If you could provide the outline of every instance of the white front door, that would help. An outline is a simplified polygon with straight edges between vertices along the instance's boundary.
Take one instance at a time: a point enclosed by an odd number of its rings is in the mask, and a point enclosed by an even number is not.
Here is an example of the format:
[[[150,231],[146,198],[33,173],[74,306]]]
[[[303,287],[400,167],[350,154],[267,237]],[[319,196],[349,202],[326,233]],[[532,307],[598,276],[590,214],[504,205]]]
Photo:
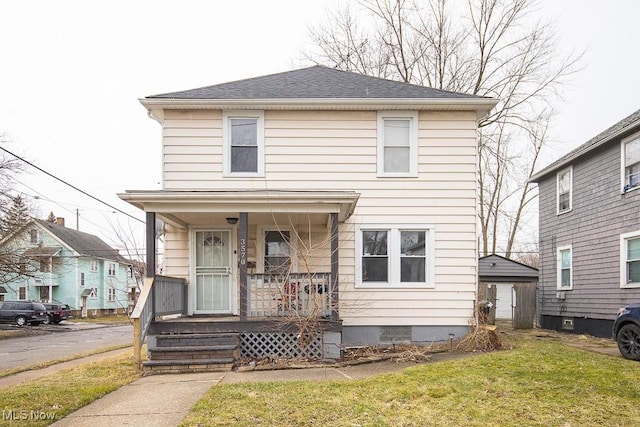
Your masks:
[[[195,313],[204,314],[214,314],[231,313],[232,309],[231,301],[232,295],[232,259],[231,234],[229,230],[213,230],[211,231],[196,231],[195,236],[195,268],[196,300]]]

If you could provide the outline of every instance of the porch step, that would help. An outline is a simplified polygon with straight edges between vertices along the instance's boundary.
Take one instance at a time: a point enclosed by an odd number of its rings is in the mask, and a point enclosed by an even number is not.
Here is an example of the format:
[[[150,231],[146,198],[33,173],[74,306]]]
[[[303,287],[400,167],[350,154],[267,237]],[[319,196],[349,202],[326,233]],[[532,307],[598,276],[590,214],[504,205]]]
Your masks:
[[[214,359],[164,360],[148,360],[143,363],[144,373],[148,375],[157,374],[189,373],[206,372],[227,372],[232,370],[236,358],[221,358],[219,359]]]
[[[181,333],[168,335],[152,335],[147,338],[147,350],[149,360],[143,362],[145,374],[172,373],[230,371],[235,361],[240,356],[240,341],[239,334],[221,333]]]

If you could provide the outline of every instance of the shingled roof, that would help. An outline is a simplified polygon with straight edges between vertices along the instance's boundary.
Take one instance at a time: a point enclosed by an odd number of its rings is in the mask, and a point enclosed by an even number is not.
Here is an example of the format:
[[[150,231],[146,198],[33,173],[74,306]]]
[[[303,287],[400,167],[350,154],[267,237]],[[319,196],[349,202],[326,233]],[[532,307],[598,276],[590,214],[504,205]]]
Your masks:
[[[539,182],[543,177],[560,169],[569,164],[574,160],[607,143],[615,138],[640,126],[640,110],[638,110],[613,125],[570,152],[565,155],[533,175],[530,180],[532,182]]]
[[[436,89],[354,73],[317,65],[311,67],[285,72],[230,82],[195,89],[149,96],[145,99],[240,100],[277,99],[469,99],[492,99],[484,97]]]
[[[74,250],[81,255],[105,259],[122,263],[129,263],[119,252],[111,247],[97,236],[71,229],[61,225],[38,219],[33,220],[57,237]]]

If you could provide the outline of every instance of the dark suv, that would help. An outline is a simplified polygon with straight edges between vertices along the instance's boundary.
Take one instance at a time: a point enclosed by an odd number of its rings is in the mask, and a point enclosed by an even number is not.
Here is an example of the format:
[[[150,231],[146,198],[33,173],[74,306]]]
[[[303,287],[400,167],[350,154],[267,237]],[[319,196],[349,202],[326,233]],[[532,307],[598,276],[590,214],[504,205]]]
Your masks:
[[[67,312],[63,308],[62,304],[48,303],[43,303],[46,309],[47,319],[44,323],[47,324],[58,324],[63,320],[67,320]]]
[[[619,350],[623,357],[632,360],[640,360],[640,303],[634,303],[621,308],[619,310],[613,326],[613,337],[617,342]]]
[[[0,303],[0,322],[8,322],[15,323],[19,326],[23,326],[27,324],[36,325],[43,323],[47,320],[46,309],[41,303],[24,301],[5,301]]]

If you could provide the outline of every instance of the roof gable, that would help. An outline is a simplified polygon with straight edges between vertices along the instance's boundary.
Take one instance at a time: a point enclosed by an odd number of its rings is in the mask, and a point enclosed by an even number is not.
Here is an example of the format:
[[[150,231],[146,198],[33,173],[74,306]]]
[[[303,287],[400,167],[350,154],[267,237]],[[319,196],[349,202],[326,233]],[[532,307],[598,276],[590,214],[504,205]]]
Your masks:
[[[311,67],[285,72],[241,80],[188,90],[150,96],[146,99],[205,99],[212,100],[289,99],[469,99],[491,99],[478,96],[441,90],[344,71],[317,65]]]
[[[611,141],[618,136],[625,133],[640,129],[640,110],[638,110],[608,128],[586,142],[533,175],[530,180],[532,182],[540,182],[543,177],[560,169],[568,165],[574,160]]]
[[[123,263],[128,263],[126,259],[120,255],[118,251],[107,244],[97,236],[71,229],[61,225],[38,219],[34,219],[34,222],[49,232],[70,248],[81,255],[92,257],[105,259]]]

